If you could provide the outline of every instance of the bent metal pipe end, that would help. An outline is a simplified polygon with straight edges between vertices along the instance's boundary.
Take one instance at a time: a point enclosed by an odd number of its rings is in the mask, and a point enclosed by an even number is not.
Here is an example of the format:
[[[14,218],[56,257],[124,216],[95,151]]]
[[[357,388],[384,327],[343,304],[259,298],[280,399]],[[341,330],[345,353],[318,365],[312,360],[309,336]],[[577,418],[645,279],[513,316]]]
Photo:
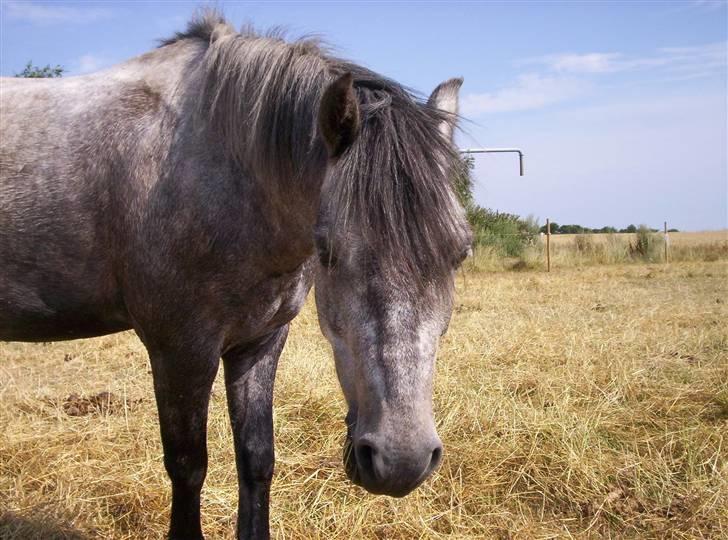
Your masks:
[[[519,157],[519,170],[520,176],[524,176],[524,155],[521,149],[515,148],[470,148],[468,149],[461,149],[459,153],[466,154],[493,153],[518,153]]]

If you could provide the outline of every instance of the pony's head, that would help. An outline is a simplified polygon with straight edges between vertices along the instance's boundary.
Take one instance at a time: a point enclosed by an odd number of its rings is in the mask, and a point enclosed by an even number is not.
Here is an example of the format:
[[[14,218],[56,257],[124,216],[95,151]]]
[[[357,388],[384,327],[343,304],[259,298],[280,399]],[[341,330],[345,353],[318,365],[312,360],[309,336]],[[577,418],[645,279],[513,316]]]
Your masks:
[[[464,212],[453,190],[452,176],[458,160],[452,139],[462,79],[452,79],[438,86],[426,103],[418,100],[400,86],[358,66],[342,65],[341,72],[323,94],[318,115],[320,136],[328,149],[329,164],[323,186],[315,235],[319,261],[315,289],[320,325],[334,352],[337,372],[349,409],[346,419],[348,434],[343,457],[349,478],[373,493],[403,497],[426,479],[441,461],[442,445],[435,428],[432,407],[433,372],[438,342],[448,327],[453,301],[455,271],[469,250],[471,239]]]

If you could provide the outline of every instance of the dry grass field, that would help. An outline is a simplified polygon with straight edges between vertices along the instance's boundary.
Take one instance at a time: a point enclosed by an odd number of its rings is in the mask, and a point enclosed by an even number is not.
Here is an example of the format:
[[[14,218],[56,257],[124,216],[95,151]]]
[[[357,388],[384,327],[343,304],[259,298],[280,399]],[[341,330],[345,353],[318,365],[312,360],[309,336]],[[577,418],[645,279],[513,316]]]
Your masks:
[[[484,272],[473,269],[458,277],[458,295],[452,323],[439,352],[434,399],[439,432],[445,444],[445,460],[433,479],[405,499],[373,497],[347,483],[341,462],[345,412],[328,346],[320,335],[311,301],[295,323],[281,361],[275,399],[277,454],[271,513],[273,536],[283,539],[416,538],[728,538],[728,265],[720,261],[564,267],[554,271]],[[163,538],[170,498],[162,460],[148,361],[142,345],[131,332],[90,340],[48,344],[0,343],[0,539],[132,539]],[[203,495],[203,526],[209,539],[232,538],[236,493],[233,451],[225,404],[224,383],[217,381],[212,399],[209,432],[210,467]]]
[[[717,231],[687,232],[670,232],[668,236],[670,237],[670,242],[673,247],[678,246],[723,243],[728,242],[728,230],[719,230]],[[578,235],[574,234],[554,234],[551,241],[558,245],[567,244],[573,242]],[[628,233],[616,233],[612,236],[626,240],[632,239],[635,235]],[[590,236],[603,241],[611,235],[608,234],[595,234]],[[663,235],[659,231],[657,235]]]
[[[559,268],[611,264],[622,264],[638,262],[664,263],[664,237],[662,233],[649,234],[648,245],[644,251],[635,253],[633,246],[638,244],[638,235],[626,233],[611,234],[552,234],[551,239],[551,260],[553,268]],[[728,259],[728,230],[669,233],[668,255],[671,262],[699,261],[715,261]],[[476,249],[475,256],[469,263],[471,269],[491,271],[514,269],[546,269],[546,238],[542,234],[527,246],[519,258],[505,258],[494,247],[484,246]]]
[[[669,256],[671,261],[692,260],[715,260],[728,256],[728,229],[717,231],[691,232],[675,232],[669,233]],[[566,234],[552,235],[551,239],[556,258],[560,255],[568,259],[568,252],[581,251],[581,256],[597,255],[597,260],[599,253],[598,246],[607,247],[607,251],[613,251],[612,256],[619,255],[621,251],[635,241],[637,235],[626,233],[598,234],[580,235]],[[662,261],[664,245],[662,233],[654,233],[658,244],[654,258]],[[602,260],[597,263],[608,262]]]

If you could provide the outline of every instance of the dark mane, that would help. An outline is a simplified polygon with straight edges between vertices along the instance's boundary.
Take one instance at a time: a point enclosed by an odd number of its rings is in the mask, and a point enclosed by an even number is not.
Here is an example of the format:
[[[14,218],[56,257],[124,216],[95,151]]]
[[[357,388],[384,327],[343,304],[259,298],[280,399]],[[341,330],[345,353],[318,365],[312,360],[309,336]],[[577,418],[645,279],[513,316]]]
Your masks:
[[[333,217],[332,230],[354,231],[381,259],[403,271],[417,275],[437,273],[451,270],[453,261],[468,239],[468,228],[453,189],[450,172],[458,160],[457,153],[440,129],[443,122],[452,122],[450,115],[434,108],[402,85],[365,68],[329,55],[316,40],[304,39],[288,43],[276,35],[262,36],[250,30],[236,33],[219,13],[208,10],[191,21],[186,31],[161,42],[166,45],[187,39],[203,40],[209,45],[203,61],[203,115],[222,136],[228,153],[242,168],[265,180],[286,178],[301,181],[321,162],[323,147],[319,140],[317,116],[320,98],[328,83],[341,73],[350,72],[360,103],[361,131],[357,140],[339,159],[331,175],[336,177],[327,190],[327,204]]]
[[[222,14],[216,10],[210,9],[201,12],[190,20],[185,30],[176,32],[173,36],[159,40],[159,47],[173,44],[184,39],[196,39],[204,41],[209,41],[215,27],[219,24],[226,24],[226,20]]]

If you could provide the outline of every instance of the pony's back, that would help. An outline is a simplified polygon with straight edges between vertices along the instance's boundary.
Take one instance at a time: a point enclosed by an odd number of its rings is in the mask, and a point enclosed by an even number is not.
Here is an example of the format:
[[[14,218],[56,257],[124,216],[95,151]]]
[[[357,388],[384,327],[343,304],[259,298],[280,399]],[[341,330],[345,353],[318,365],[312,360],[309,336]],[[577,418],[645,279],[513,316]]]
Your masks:
[[[158,177],[158,167],[171,140],[170,119],[179,115],[184,105],[178,90],[187,66],[201,55],[199,45],[189,42],[159,49],[96,74],[56,79],[2,78],[0,82],[0,258],[4,262],[0,281],[0,336],[5,339],[56,339],[99,334],[128,327],[117,293],[114,265],[119,256],[122,235],[115,234],[127,225],[122,212],[140,191],[148,190]]]

